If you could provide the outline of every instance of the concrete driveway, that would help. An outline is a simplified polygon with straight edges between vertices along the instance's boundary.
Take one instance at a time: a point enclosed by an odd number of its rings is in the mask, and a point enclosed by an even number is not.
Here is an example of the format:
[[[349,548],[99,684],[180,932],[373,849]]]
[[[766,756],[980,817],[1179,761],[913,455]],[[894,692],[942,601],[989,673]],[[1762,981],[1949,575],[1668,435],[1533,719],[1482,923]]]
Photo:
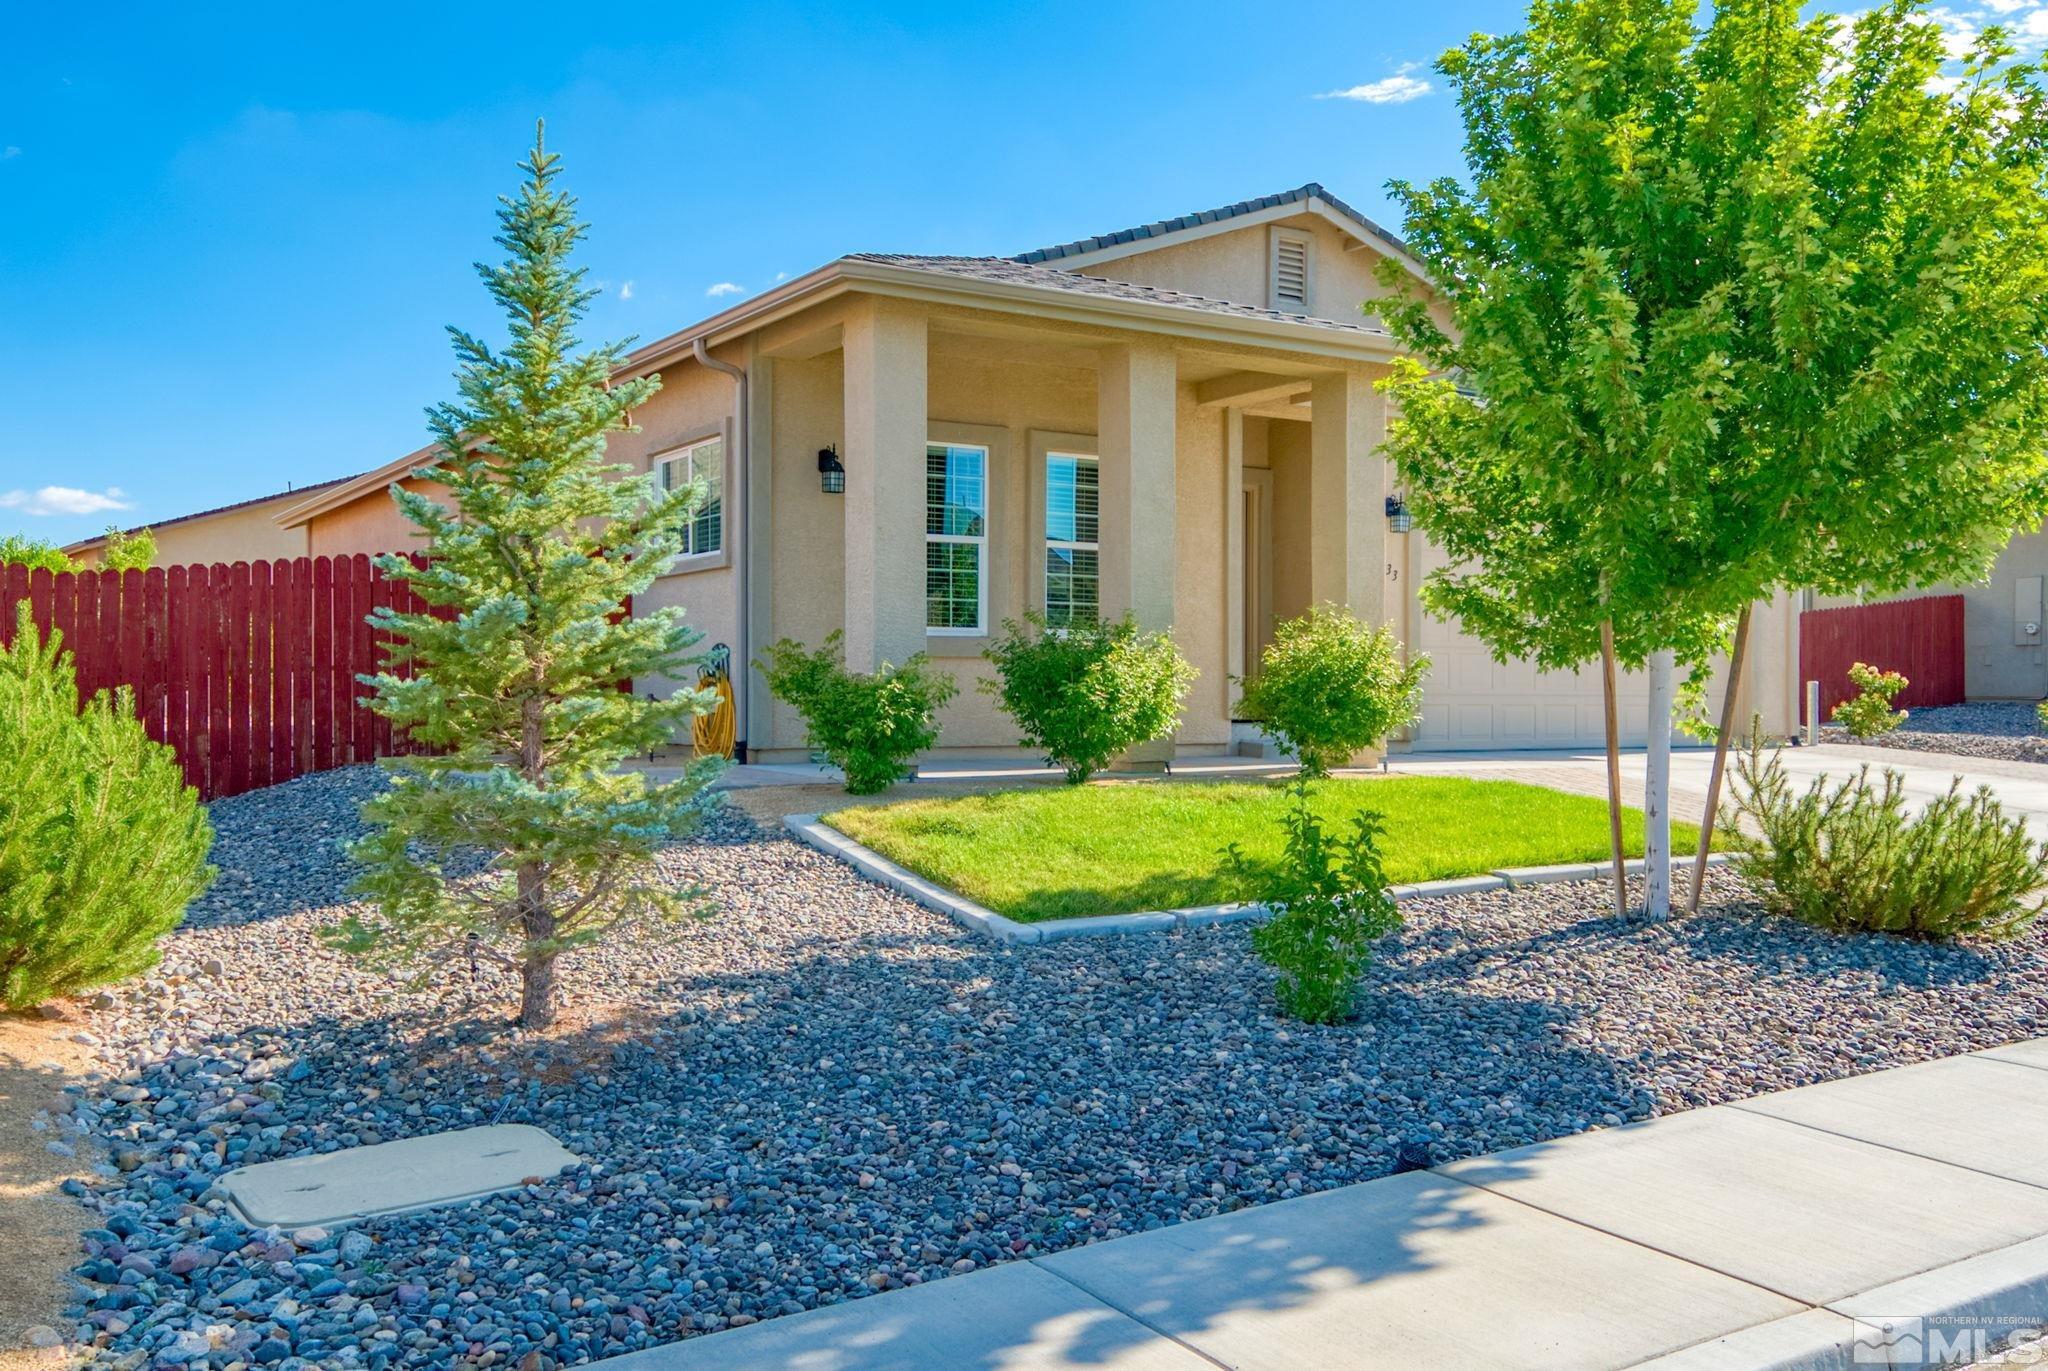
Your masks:
[[[1817,776],[1847,777],[1863,764],[1902,772],[1909,801],[1920,805],[1947,792],[1953,778],[1961,777],[1965,791],[1988,785],[2009,814],[2025,819],[2034,838],[2048,842],[2048,766],[2036,763],[1960,757],[1896,749],[1827,744],[1815,748],[1787,747],[1780,755],[1795,784],[1802,788]],[[1395,754],[1390,765],[1395,773],[1459,775],[1519,780],[1577,793],[1605,796],[1605,755],[1596,750],[1501,752],[1450,752]],[[1712,757],[1710,748],[1683,748],[1673,752],[1673,817],[1695,823],[1702,817]],[[1635,747],[1622,753],[1623,791],[1632,804],[1640,803],[1645,763],[1644,750]]]

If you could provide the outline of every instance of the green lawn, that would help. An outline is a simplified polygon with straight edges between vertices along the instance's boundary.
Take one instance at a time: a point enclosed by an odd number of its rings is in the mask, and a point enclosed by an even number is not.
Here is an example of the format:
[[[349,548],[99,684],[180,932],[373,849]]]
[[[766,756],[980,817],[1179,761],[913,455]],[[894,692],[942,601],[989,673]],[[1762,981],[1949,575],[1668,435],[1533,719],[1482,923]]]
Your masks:
[[[1274,864],[1282,854],[1281,816],[1288,799],[1281,783],[1120,783],[1023,790],[844,809],[826,815],[826,822],[905,867],[1011,918],[1030,921],[1254,900],[1264,895],[1257,879],[1241,880],[1228,873],[1220,852],[1235,841],[1256,866]],[[1314,788],[1318,810],[1341,832],[1360,809],[1377,809],[1386,823],[1381,849],[1389,882],[1402,883],[1472,874],[1500,868],[1601,860],[1609,854],[1605,801],[1513,782],[1413,776],[1325,781]],[[1642,814],[1631,808],[1624,815],[1630,855],[1641,855]],[[1673,824],[1677,852],[1693,852],[1699,838],[1693,825]]]

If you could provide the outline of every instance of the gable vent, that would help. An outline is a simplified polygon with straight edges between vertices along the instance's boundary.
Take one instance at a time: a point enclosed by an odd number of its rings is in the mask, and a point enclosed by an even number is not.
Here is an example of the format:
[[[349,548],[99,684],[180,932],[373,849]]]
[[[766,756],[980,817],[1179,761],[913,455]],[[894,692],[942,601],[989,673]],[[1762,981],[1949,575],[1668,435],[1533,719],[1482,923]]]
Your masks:
[[[1307,312],[1309,305],[1309,244],[1306,238],[1289,234],[1275,234],[1273,241],[1272,282],[1273,309],[1291,312]]]

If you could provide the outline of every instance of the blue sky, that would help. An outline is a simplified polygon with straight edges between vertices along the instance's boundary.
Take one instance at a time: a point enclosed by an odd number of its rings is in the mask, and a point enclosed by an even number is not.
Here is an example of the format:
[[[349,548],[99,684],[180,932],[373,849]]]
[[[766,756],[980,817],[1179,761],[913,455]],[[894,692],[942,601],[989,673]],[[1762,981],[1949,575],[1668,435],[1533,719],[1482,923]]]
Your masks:
[[[488,329],[494,321],[469,263],[491,252],[493,194],[510,189],[535,116],[544,116],[593,231],[584,261],[605,289],[588,336],[658,336],[722,307],[721,282],[748,294],[852,250],[1006,253],[1315,181],[1392,224],[1384,182],[1457,170],[1456,110],[1427,64],[1473,30],[1512,27],[1518,4],[1211,6],[1183,3],[998,6],[253,6],[31,5],[14,18],[0,68],[0,530],[63,541],[365,469],[419,445],[422,407],[450,392],[445,323]]]
[[[1456,112],[1426,63],[1472,30],[1512,24],[1515,5],[1267,5],[817,6],[249,6],[116,5],[26,7],[0,53],[0,527],[59,541],[363,470],[423,442],[422,407],[450,392],[445,323],[488,329],[493,319],[469,263],[491,252],[492,207],[541,114],[593,229],[584,263],[607,288],[588,335],[657,337],[730,302],[706,294],[724,282],[751,292],[852,250],[1009,252],[1319,180],[1372,215],[1390,215],[1382,183],[1456,169]],[[1363,86],[1381,102],[1316,96]]]

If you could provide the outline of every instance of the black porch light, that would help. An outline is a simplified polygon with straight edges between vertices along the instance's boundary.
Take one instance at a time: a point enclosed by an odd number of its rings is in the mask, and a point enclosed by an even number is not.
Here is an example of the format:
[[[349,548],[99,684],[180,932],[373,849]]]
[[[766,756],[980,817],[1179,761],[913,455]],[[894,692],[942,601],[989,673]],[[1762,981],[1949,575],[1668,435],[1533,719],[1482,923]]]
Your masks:
[[[817,452],[817,463],[822,491],[827,494],[842,495],[845,489],[845,469],[834,447],[830,446]]]
[[[1385,511],[1390,531],[1396,533],[1408,533],[1413,525],[1413,519],[1402,498],[1397,495],[1390,495],[1385,498]]]

